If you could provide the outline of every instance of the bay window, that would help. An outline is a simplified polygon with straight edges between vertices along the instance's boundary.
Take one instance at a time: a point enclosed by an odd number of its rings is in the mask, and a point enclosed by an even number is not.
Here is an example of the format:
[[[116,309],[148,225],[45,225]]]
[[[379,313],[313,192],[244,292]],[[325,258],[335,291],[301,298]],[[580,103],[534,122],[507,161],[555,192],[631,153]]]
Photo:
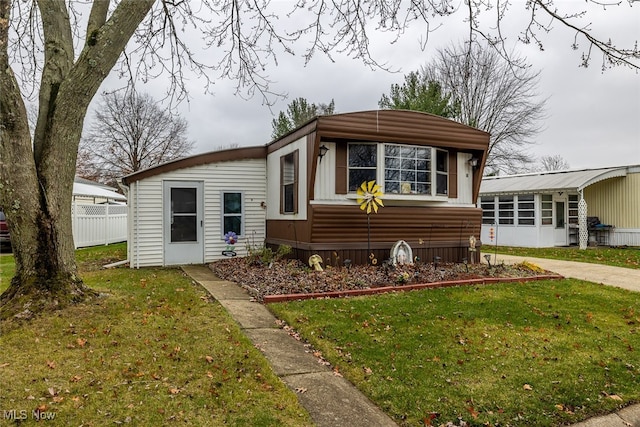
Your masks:
[[[434,196],[447,196],[449,176],[448,172],[449,162],[447,151],[424,146],[396,144],[356,143],[349,143],[348,148],[348,188],[350,192],[356,191],[363,182],[374,180],[383,183],[384,192],[388,194]]]

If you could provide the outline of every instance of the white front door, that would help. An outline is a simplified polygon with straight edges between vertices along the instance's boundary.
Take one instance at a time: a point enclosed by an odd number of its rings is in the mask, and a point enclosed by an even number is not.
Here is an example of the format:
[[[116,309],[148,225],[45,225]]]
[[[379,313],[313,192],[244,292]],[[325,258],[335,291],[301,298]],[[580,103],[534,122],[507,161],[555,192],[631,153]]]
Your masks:
[[[554,246],[568,246],[568,236],[567,213],[567,199],[560,197],[554,197],[554,207],[553,211],[554,217]]]
[[[203,222],[203,183],[196,181],[163,181],[163,212],[164,224],[163,228],[164,238],[164,265],[195,264],[200,264],[204,262]]]

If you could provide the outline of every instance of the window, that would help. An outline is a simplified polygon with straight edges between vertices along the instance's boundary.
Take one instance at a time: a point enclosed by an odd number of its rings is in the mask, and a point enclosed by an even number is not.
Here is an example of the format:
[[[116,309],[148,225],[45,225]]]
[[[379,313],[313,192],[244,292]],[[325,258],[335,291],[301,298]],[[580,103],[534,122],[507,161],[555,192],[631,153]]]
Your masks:
[[[498,199],[498,210],[499,224],[514,224],[514,196],[500,196]]]
[[[297,195],[298,191],[298,152],[297,150],[289,154],[281,157],[281,197],[280,212],[287,214],[297,213],[298,211]]]
[[[493,196],[489,197],[485,196],[481,197],[482,219],[482,224],[495,224],[495,199]]]
[[[385,144],[385,192],[399,194],[422,194],[431,195],[431,178],[430,174],[431,154],[431,148],[424,147]]]
[[[356,191],[361,184],[366,181],[376,180],[377,164],[377,144],[349,144],[348,149],[348,185],[349,191]]]
[[[518,217],[518,225],[535,225],[535,211],[534,194],[528,195],[518,195],[518,209],[517,213]]]
[[[568,197],[568,224],[578,224],[578,210],[579,196],[576,194],[570,194]]]
[[[448,152],[441,150],[436,150],[436,195],[448,195]]]
[[[222,217],[223,226],[222,233],[224,234],[230,231],[234,232],[239,236],[243,234],[243,200],[242,193],[234,192],[225,192],[223,195],[223,219]]]
[[[388,194],[418,195],[431,196],[447,196],[449,176],[448,172],[449,160],[447,151],[423,146],[397,144],[357,143],[349,143],[347,157],[348,175],[348,192],[355,192],[363,182],[375,180],[384,182],[384,192]]]
[[[541,197],[541,225],[553,225],[553,196],[550,194],[543,194]]]

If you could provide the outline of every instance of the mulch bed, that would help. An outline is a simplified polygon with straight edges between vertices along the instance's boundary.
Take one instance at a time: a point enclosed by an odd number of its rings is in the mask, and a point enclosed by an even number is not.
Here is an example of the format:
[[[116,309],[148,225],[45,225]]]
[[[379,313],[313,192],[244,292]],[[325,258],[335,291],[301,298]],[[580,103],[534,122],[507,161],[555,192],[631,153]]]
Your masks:
[[[364,294],[377,289],[381,291],[419,289],[418,284],[445,285],[477,284],[487,282],[525,280],[561,277],[530,264],[502,265],[489,267],[485,264],[466,265],[462,264],[446,264],[418,263],[410,265],[389,266],[391,265],[375,266],[354,265],[349,268],[341,266],[328,266],[322,271],[315,271],[300,261],[294,260],[279,260],[266,265],[256,262],[250,263],[246,258],[231,258],[215,262],[210,265],[211,270],[221,279],[236,282],[246,289],[253,298],[260,302],[270,302],[295,299]]]

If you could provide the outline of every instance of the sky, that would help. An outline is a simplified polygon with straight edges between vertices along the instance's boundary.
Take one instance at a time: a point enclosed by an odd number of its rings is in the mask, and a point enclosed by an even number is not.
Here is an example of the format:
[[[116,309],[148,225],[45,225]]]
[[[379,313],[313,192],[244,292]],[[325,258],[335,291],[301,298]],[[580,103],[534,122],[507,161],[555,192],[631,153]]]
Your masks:
[[[177,112],[189,123],[189,138],[195,142],[194,154],[211,151],[222,147],[262,145],[271,141],[272,121],[295,98],[302,97],[313,103],[327,103],[334,99],[336,113],[377,109],[382,94],[388,94],[391,84],[403,83],[405,74],[417,70],[429,61],[436,49],[462,42],[468,33],[462,11],[440,21],[443,25],[430,35],[425,49],[420,48],[424,35],[424,25],[412,25],[398,42],[390,44],[390,36],[371,32],[371,49],[376,60],[396,69],[395,73],[368,67],[362,61],[334,52],[333,61],[318,53],[306,66],[301,55],[305,43],[300,43],[297,56],[279,55],[277,66],[271,64],[266,70],[272,82],[271,90],[289,95],[285,98],[272,98],[275,104],[269,108],[260,96],[247,99],[236,94],[236,81],[218,79],[212,90],[213,94],[204,94],[203,81],[189,80],[191,101],[178,105]],[[541,98],[546,98],[546,119],[541,123],[543,130],[528,151],[536,157],[559,155],[574,169],[640,164],[640,73],[622,66],[602,72],[602,56],[594,51],[590,68],[580,67],[582,50],[571,50],[575,33],[555,23],[553,31],[543,35],[544,52],[531,45],[513,44],[516,54],[525,57],[535,71],[540,71],[538,91]],[[588,19],[595,36],[628,46],[640,39],[640,1],[623,0],[620,7],[598,7],[590,12]],[[524,27],[522,6],[514,6],[505,20],[508,40],[513,42]],[[137,88],[160,100],[168,88],[166,80],[159,78]],[[569,0],[555,2],[558,8],[584,7],[585,1]],[[111,76],[102,89],[117,84]],[[211,55],[209,51],[199,52],[196,46],[195,54]]]

